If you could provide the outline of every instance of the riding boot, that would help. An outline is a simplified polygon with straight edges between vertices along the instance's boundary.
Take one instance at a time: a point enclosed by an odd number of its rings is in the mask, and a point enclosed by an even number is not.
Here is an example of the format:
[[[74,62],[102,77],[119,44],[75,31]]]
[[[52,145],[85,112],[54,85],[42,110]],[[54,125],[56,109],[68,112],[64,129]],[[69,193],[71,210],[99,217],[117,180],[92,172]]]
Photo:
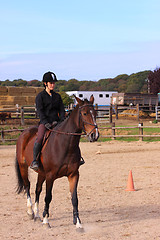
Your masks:
[[[85,162],[83,158],[84,157],[81,157],[80,164],[80,166],[84,164]]]
[[[41,149],[41,144],[37,142],[34,143],[33,152],[33,160],[30,166],[30,168],[36,171],[38,170],[39,166],[39,160],[38,155]]]

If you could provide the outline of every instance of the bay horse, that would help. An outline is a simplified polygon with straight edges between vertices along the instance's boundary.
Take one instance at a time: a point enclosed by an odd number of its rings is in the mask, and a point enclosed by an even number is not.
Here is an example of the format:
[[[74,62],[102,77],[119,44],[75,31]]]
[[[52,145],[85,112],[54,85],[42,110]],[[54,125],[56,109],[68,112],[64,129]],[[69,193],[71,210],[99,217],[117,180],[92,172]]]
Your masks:
[[[30,182],[28,178],[28,169],[33,159],[33,146],[35,141],[38,128],[34,126],[24,130],[17,140],[16,149],[16,170],[18,181],[17,193],[18,194],[24,190],[27,194],[27,212],[31,218],[40,219],[39,212],[39,199],[44,181],[46,181],[46,186],[45,205],[43,213],[43,224],[50,226],[48,221],[49,213],[49,205],[52,199],[52,189],[54,181],[58,178],[65,176],[68,178],[73,209],[73,224],[75,224],[77,228],[82,228],[81,222],[79,216],[78,206],[77,187],[79,179],[79,169],[81,156],[81,152],[79,146],[79,141],[83,131],[88,137],[90,142],[97,141],[99,134],[96,122],[96,113],[93,106],[94,98],[92,94],[89,101],[86,99],[82,100],[74,96],[77,101],[77,105],[71,113],[69,117],[52,129],[48,131],[48,136],[42,148],[39,158],[40,166],[38,170],[38,175],[35,193],[35,203],[34,210],[31,208],[33,207],[30,194]]]

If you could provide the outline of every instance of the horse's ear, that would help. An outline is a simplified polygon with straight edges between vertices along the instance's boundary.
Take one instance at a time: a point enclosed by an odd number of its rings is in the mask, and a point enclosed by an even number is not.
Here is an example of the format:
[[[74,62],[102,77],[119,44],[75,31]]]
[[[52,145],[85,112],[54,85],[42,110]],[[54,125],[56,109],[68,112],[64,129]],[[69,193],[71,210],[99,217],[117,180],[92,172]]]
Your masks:
[[[82,106],[84,103],[84,101],[80,99],[74,95],[73,95],[80,106]]]
[[[94,98],[93,93],[90,98],[90,101],[93,105],[94,102]]]

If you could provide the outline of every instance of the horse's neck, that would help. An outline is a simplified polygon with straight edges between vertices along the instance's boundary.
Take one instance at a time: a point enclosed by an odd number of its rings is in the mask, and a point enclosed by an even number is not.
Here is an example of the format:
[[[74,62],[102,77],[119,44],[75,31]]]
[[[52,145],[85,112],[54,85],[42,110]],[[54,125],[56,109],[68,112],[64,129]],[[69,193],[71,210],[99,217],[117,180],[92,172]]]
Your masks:
[[[82,129],[81,128],[80,123],[79,112],[78,108],[75,108],[72,112],[70,116],[65,120],[64,121],[60,127],[63,130],[67,130],[65,131],[75,133],[77,132],[81,132]]]

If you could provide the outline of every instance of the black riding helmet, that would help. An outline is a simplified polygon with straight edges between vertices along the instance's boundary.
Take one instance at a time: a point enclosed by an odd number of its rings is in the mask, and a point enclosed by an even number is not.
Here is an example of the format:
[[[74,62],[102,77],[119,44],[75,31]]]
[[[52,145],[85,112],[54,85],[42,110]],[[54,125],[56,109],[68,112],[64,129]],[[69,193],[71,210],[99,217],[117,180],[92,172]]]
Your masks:
[[[46,72],[43,76],[43,78],[42,82],[44,83],[45,81],[45,83],[50,82],[57,82],[58,81],[56,75],[52,72],[48,71],[50,72]]]

